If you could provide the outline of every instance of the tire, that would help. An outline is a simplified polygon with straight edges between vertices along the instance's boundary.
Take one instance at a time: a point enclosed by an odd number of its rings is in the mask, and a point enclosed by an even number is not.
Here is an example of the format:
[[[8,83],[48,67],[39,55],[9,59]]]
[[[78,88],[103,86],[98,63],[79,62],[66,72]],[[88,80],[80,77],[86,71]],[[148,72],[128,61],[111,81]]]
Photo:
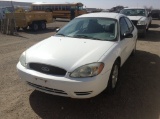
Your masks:
[[[40,22],[39,27],[41,30],[45,30],[46,28],[46,23],[44,22]]]
[[[146,36],[146,30],[145,28],[142,34],[140,34],[140,37],[145,38]]]
[[[32,29],[35,31],[37,31],[39,28],[38,24],[34,22],[33,24],[32,22]]]
[[[107,91],[109,94],[113,94],[114,93],[117,86],[117,84],[119,76],[120,64],[118,60],[117,59],[113,65],[110,75],[107,87]]]

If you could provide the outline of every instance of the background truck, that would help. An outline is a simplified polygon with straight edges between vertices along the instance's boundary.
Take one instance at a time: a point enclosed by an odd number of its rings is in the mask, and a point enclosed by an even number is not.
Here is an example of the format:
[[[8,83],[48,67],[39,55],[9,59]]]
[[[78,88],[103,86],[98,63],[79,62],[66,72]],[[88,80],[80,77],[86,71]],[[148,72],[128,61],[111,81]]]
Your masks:
[[[20,27],[21,28],[25,30],[29,27],[30,28],[35,31],[36,31],[40,29],[42,30],[46,29],[46,23],[51,23],[53,22],[52,13],[50,12],[18,12],[20,13],[16,12],[18,13],[14,12],[16,13],[6,13],[6,18],[9,19],[15,19],[15,26],[17,29],[18,31]]]
[[[148,31],[150,24],[151,26],[152,19],[151,14],[144,8],[126,8],[124,9],[120,12],[120,13],[124,14],[129,17],[129,18],[137,28],[138,30],[138,34],[143,37],[147,36],[146,35],[146,31]]]

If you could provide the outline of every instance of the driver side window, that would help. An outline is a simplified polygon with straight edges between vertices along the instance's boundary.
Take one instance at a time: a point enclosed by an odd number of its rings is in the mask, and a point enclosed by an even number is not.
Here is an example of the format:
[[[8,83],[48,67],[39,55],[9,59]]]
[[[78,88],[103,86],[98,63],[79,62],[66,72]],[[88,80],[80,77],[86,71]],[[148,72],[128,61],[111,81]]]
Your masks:
[[[120,22],[120,32],[121,36],[125,33],[129,33],[129,31],[130,31],[126,21],[125,18],[121,17],[123,18],[120,18],[119,24]]]

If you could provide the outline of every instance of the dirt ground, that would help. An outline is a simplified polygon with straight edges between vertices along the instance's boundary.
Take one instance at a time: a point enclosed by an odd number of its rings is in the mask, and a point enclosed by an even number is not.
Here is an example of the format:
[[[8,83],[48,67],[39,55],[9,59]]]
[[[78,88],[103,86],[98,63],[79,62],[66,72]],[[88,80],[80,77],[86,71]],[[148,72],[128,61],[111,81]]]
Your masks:
[[[93,98],[80,100],[56,96],[43,93],[36,91],[29,87],[23,82],[18,77],[16,69],[16,65],[22,52],[34,44],[54,34],[55,34],[55,27],[61,27],[68,22],[64,21],[57,21],[53,24],[49,24],[47,30],[43,31],[36,32],[28,31],[24,32],[22,31],[18,32],[19,36],[9,36],[0,34],[0,119],[63,119],[160,119],[160,20],[153,20],[151,27],[147,33],[146,38],[139,38],[137,44],[137,51],[135,56],[128,59],[121,69],[120,82],[116,91],[114,95],[108,95],[103,93]]]

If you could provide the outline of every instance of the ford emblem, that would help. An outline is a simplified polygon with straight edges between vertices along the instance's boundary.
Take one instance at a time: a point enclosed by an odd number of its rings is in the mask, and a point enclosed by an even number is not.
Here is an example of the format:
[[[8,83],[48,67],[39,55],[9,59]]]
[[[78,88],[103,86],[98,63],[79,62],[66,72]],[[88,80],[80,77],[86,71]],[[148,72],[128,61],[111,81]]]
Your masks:
[[[41,70],[47,72],[49,71],[49,68],[47,67],[42,67]]]

